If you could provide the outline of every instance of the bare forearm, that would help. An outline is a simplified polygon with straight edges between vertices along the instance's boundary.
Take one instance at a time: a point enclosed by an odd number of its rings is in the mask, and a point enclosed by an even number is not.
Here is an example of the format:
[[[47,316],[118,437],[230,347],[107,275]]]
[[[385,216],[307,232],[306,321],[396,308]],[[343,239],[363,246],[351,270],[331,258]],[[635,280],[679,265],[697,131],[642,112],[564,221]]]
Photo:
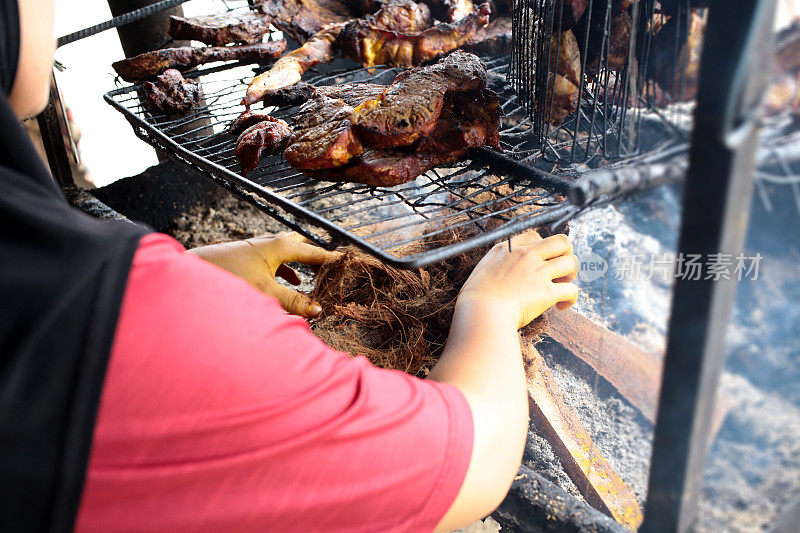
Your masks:
[[[516,317],[501,306],[480,302],[458,302],[446,349],[428,379],[449,383],[459,388],[466,398],[473,413],[475,436],[472,458],[465,483],[484,488],[482,492],[462,495],[451,510],[454,516],[461,510],[480,510],[479,515],[487,514],[500,503],[514,478],[521,460],[528,428],[528,408],[525,379],[516,324]],[[449,525],[447,514],[441,525],[446,530]]]

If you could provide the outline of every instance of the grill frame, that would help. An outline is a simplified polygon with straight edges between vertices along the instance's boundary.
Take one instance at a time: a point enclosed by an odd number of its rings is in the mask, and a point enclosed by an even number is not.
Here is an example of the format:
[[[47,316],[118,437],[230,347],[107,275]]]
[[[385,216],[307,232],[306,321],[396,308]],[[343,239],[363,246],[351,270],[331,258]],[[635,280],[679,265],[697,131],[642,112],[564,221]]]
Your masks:
[[[393,266],[401,268],[419,268],[510,237],[529,228],[544,227],[556,232],[570,219],[589,206],[574,207],[566,198],[574,173],[554,174],[537,167],[536,163],[541,153],[532,141],[532,130],[524,117],[515,125],[505,127],[501,137],[506,153],[500,154],[484,147],[471,152],[466,160],[459,161],[445,170],[455,171],[449,176],[434,168],[413,183],[423,180],[423,189],[418,192],[409,184],[388,188],[357,184],[324,182],[308,178],[273,156],[266,158],[254,173],[266,166],[274,169],[256,179],[243,176],[224,165],[193,150],[167,131],[173,124],[157,121],[168,117],[152,113],[142,105],[137,96],[138,84],[111,90],[103,96],[105,101],[124,115],[139,138],[220,185],[320,246],[330,249],[343,244],[354,245]],[[364,195],[379,202],[363,210],[378,210],[381,202],[391,197],[394,204],[403,203],[412,210],[408,214],[395,217],[380,216],[356,226],[361,227],[418,214],[414,200],[444,193],[453,193],[455,200],[448,205],[428,205],[421,219],[401,225],[397,231],[416,225],[422,226],[413,236],[389,245],[379,244],[371,239],[396,230],[383,229],[367,235],[362,235],[326,216],[305,201],[292,201],[300,195],[289,186],[275,188],[269,185],[299,177],[335,196],[337,192]],[[445,225],[432,229],[433,234],[465,226],[472,226],[471,236],[458,242],[407,255],[392,254],[391,249],[420,240],[431,233],[424,218],[438,210],[435,219],[443,221]],[[366,69],[350,67],[332,72],[309,71],[306,76],[311,83],[324,85],[339,80],[342,75],[393,78],[394,68],[378,67],[371,73]],[[203,81],[204,77],[235,69],[242,64],[226,64],[189,73],[185,76]],[[520,199],[519,204],[510,208],[505,203],[509,198],[492,190],[496,187],[509,186]],[[508,54],[490,58],[490,70],[496,73],[507,68]],[[176,121],[190,123],[208,114],[209,104]],[[522,108],[513,102],[514,96],[510,89],[501,100],[502,107],[515,107],[517,115]],[[529,204],[540,207],[535,213],[514,214],[515,207],[523,208]],[[276,177],[265,184],[263,179],[289,169],[295,176]],[[225,133],[215,132],[194,143],[210,140],[220,141]],[[476,203],[470,199],[485,193],[494,194],[493,199]],[[487,184],[481,180],[495,174],[501,175],[498,182]],[[488,228],[483,223],[500,218],[500,225]],[[276,111],[275,116],[290,115],[292,108]],[[234,137],[229,138],[217,145],[234,145]],[[474,178],[462,179],[468,173],[476,173]],[[128,104],[136,100],[135,111]]]

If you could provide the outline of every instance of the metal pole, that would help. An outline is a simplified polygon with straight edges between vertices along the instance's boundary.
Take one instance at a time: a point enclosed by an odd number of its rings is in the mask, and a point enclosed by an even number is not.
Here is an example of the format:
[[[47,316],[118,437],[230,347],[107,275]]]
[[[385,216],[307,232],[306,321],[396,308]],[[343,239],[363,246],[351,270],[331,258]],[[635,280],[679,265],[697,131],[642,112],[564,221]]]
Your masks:
[[[37,120],[43,144],[52,176],[64,190],[75,186],[67,148],[62,130],[61,123],[56,106],[60,104],[60,98],[54,78],[51,74],[50,94],[47,106],[38,116]]]
[[[118,27],[117,31],[126,57],[131,57],[142,53],[160,48],[169,38],[167,31],[169,27],[169,15],[176,15],[180,16],[184,13],[180,6],[155,13],[139,21]],[[113,16],[117,16],[157,3],[157,0],[107,0]],[[188,42],[178,42],[176,46],[188,44]]]
[[[765,92],[770,64],[772,27],[775,0],[712,0],[704,43],[701,74],[689,166],[684,193],[682,224],[678,249],[678,255],[701,254],[704,265],[699,280],[676,278],[655,434],[643,532],[686,531],[693,527],[708,446],[709,425],[723,362],[725,334],[735,293],[735,280],[706,280],[710,253],[739,254],[743,248],[751,200],[759,105]]]

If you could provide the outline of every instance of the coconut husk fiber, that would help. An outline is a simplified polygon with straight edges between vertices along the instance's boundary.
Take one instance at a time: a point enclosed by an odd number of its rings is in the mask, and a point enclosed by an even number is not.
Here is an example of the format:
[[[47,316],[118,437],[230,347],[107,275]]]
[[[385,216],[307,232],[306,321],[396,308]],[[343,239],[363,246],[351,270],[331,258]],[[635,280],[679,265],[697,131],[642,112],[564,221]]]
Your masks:
[[[311,322],[312,331],[333,348],[354,355],[364,355],[375,365],[383,368],[396,369],[421,377],[426,376],[441,354],[448,335],[457,296],[475,266],[489,248],[478,249],[422,269],[410,270],[396,269],[353,247],[343,247],[341,257],[320,267],[310,297],[322,304],[322,314]],[[409,245],[395,253],[409,255],[463,240],[457,232],[451,231]],[[544,333],[547,318],[543,315],[524,328],[523,335],[529,339]]]

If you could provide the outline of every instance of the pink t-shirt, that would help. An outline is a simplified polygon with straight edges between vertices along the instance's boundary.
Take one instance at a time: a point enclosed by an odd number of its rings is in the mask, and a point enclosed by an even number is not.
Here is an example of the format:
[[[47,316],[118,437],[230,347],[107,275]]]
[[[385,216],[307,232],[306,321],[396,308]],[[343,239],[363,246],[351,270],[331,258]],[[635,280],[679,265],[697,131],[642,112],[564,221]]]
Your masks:
[[[161,234],[144,237],[134,258],[102,394],[86,481],[76,526],[77,531],[284,531],[431,531],[451,505],[463,481],[472,451],[473,431],[471,413],[463,395],[453,387],[374,367],[365,359],[336,352],[311,334],[306,320],[286,314],[273,298],[265,296],[243,281],[187,253],[175,240]]]

